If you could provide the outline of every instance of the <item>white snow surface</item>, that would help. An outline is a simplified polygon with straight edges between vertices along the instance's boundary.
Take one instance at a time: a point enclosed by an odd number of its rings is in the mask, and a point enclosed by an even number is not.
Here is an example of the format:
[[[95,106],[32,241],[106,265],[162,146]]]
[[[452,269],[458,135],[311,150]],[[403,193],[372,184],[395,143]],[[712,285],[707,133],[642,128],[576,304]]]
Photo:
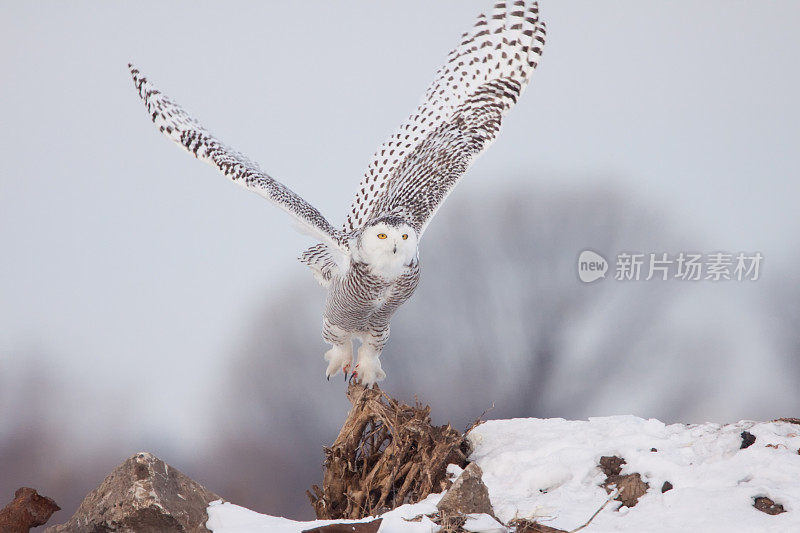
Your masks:
[[[474,450],[469,459],[480,465],[497,518],[505,523],[514,518],[528,518],[569,531],[585,523],[609,498],[601,485],[605,477],[598,465],[601,456],[614,455],[625,459],[621,474],[638,473],[650,487],[634,508],[619,507],[619,502],[611,501],[583,531],[587,533],[616,532],[672,533],[678,531],[696,531],[705,533],[762,532],[788,533],[800,531],[800,425],[783,422],[739,422],[735,424],[667,425],[655,419],[646,420],[632,416],[616,416],[577,421],[558,419],[521,419],[490,421],[475,427],[468,436]],[[301,522],[259,514],[229,503],[213,502],[209,507],[208,528],[215,533],[241,533],[260,532],[293,533],[339,521],[317,521]],[[380,533],[411,532],[427,533],[439,530],[427,517],[413,523],[407,519],[434,513],[441,495],[432,495],[421,503],[403,506],[383,515]],[[470,516],[467,529],[486,533],[506,530],[488,515]],[[770,516],[754,508],[754,497],[765,496],[782,505],[787,512]],[[757,438],[752,445],[742,450],[742,431],[748,431]],[[668,480],[674,488],[662,494],[661,487]],[[461,469],[450,467],[449,473],[456,476]]]
[[[491,421],[474,428],[469,436],[475,450],[470,458],[481,466],[496,516],[505,523],[515,517],[534,518],[547,525],[569,531],[583,524],[608,498],[606,491],[600,485],[606,478],[598,466],[600,457],[615,455],[626,459],[622,474],[638,472],[650,488],[635,507],[617,509],[619,502],[611,502],[592,522],[585,532],[624,532],[673,533],[677,531],[694,531],[706,533],[757,532],[800,532],[800,426],[783,422],[760,423],[744,421],[735,424],[667,425],[655,419],[646,420],[632,416],[616,416],[577,421],[558,419],[522,419]],[[768,515],[752,507],[756,496],[766,496],[783,505],[787,513]],[[755,444],[740,450],[743,430],[756,436]],[[662,494],[661,487],[668,480],[674,488]]]
[[[208,506],[209,519],[206,525],[208,529],[215,533],[299,533],[305,530],[334,523],[352,523],[373,521],[374,517],[361,520],[319,520],[303,522],[260,514],[227,502],[215,501]],[[425,515],[437,512],[436,505],[443,494],[434,494],[419,503],[404,505],[382,515],[383,520],[378,533],[429,533],[437,531],[438,527]],[[420,521],[409,520],[422,516]]]

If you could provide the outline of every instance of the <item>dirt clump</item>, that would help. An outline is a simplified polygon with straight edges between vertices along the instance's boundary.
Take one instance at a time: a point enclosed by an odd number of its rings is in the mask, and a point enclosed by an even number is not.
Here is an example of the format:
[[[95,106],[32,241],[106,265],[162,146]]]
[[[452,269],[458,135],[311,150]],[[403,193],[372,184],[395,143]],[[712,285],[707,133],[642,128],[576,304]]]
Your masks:
[[[781,513],[786,512],[782,504],[779,504],[767,497],[755,497],[753,506],[760,511],[770,515],[776,515]]]
[[[634,473],[621,475],[622,465],[626,464],[626,459],[615,456],[602,456],[599,462],[599,466],[606,476],[606,480],[601,484],[610,495],[616,489],[618,493],[615,500],[622,502],[620,507],[634,507],[638,502],[639,497],[645,494],[649,487],[648,483],[643,481],[639,473]]]

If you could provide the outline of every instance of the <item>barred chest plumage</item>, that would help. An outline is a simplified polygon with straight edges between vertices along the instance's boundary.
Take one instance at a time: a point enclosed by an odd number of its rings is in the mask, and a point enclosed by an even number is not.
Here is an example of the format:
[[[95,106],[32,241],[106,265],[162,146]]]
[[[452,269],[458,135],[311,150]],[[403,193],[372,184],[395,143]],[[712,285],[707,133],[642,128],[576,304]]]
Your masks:
[[[379,333],[388,328],[390,318],[399,307],[412,296],[419,282],[420,272],[418,261],[414,260],[393,280],[371,273],[369,265],[362,262],[352,262],[346,274],[340,278],[333,280],[328,294],[324,316],[329,323],[348,331],[368,332]]]

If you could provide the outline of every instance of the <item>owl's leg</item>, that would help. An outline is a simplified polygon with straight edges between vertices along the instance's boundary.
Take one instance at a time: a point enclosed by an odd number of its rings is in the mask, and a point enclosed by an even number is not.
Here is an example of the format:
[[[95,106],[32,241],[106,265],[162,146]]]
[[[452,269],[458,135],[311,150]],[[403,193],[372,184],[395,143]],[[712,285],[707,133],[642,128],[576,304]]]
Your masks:
[[[362,337],[362,343],[358,351],[358,359],[355,371],[357,379],[366,387],[370,388],[377,382],[385,379],[386,375],[381,366],[379,358],[389,336],[389,328],[387,327],[381,331],[370,331]]]
[[[327,380],[341,371],[348,373],[352,364],[353,354],[352,338],[351,334],[325,320],[323,324],[323,339],[333,347],[325,353],[324,358],[328,363],[326,374]]]

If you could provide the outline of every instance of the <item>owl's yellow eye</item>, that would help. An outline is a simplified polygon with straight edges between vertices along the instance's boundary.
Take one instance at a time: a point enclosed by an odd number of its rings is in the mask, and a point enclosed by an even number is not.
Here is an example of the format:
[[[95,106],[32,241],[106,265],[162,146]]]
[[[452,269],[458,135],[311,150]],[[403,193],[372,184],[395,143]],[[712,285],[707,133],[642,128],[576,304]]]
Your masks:
[[[384,233],[380,233],[376,236],[380,239],[386,239],[387,237],[388,236]]]
[[[402,237],[403,240],[407,240],[408,236],[407,234],[403,234]]]

